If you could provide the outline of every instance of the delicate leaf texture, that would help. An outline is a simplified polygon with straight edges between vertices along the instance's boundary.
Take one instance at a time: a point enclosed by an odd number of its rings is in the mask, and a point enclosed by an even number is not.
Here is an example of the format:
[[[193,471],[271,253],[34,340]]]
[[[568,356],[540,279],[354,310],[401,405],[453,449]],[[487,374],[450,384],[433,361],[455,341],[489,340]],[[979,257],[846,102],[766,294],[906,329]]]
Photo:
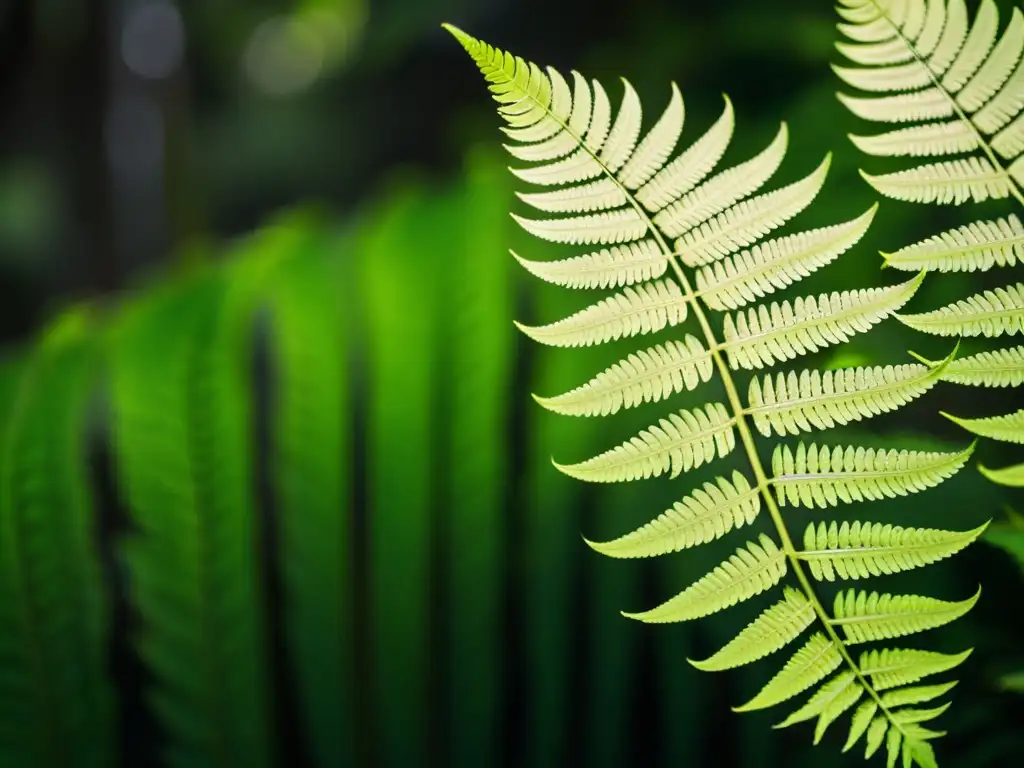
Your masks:
[[[761,381],[756,377],[751,380],[747,413],[751,414],[758,431],[769,437],[773,431],[780,435],[793,434],[845,424],[896,409],[929,390],[938,380],[942,373],[942,367],[930,368],[923,365],[906,364],[897,366],[860,367],[830,371],[805,370],[800,373],[778,374],[773,382],[770,376]]]
[[[818,580],[833,581],[837,578],[856,579],[893,573],[927,565],[950,556],[967,546],[985,530],[987,523],[972,530],[961,532],[902,527],[879,523],[844,522],[809,524],[804,535],[804,549],[796,555],[808,563],[812,575]]]
[[[949,683],[934,685],[900,688],[883,694],[881,698],[882,705],[890,709],[899,707],[927,702],[944,695],[958,684],[954,681]]]
[[[1002,441],[1024,444],[1024,408],[1014,413],[1001,416],[971,419],[955,417],[944,413],[945,416],[970,432],[980,436]]]
[[[971,654],[972,649],[952,655],[928,651],[897,649],[870,650],[861,655],[859,664],[862,674],[869,676],[877,690],[892,689],[918,682],[925,677],[944,672],[961,664]]]
[[[978,221],[926,239],[921,242],[901,249],[891,254],[884,254],[887,266],[910,271],[966,272],[985,271],[995,266],[1013,266],[1019,262],[1024,262],[1024,228],[1015,214],[990,221]]]
[[[617,412],[621,408],[630,408],[645,402],[656,402],[684,390],[693,390],[702,382],[707,382],[712,376],[713,366],[710,354],[694,336],[687,335],[684,342],[670,341],[629,356],[603,372],[587,383],[565,394],[550,398],[534,397],[539,403],[550,410],[568,415],[603,416]]]
[[[924,278],[923,273],[908,282],[884,288],[854,290],[797,299],[749,309],[745,312],[725,316],[723,334],[725,340],[723,344],[731,366],[749,369],[764,367],[846,341],[854,334],[868,330],[903,306],[914,294]]]
[[[942,380],[959,384],[990,387],[1016,387],[1024,383],[1024,345],[1012,348],[981,352],[975,355],[954,360],[947,366],[942,375]],[[919,358],[927,365],[937,365],[940,363]]]
[[[588,346],[626,337],[652,333],[681,323],[687,316],[686,301],[675,283],[670,281],[659,281],[626,288],[623,291],[582,310],[567,318],[544,326],[532,327],[516,324],[522,331],[535,340],[548,345],[565,347]]]
[[[948,602],[932,598],[913,595],[889,595],[851,589],[844,593],[837,594],[834,603],[832,624],[841,626],[848,643],[870,642],[905,636],[941,626],[962,616],[973,607],[980,595],[980,589],[972,598],[959,602]]]
[[[808,207],[823,187],[831,157],[804,177],[778,189],[765,188],[784,160],[790,136],[784,123],[768,146],[730,166],[720,167],[735,129],[735,113],[727,97],[718,120],[686,146],[681,137],[686,115],[681,93],[672,84],[667,106],[644,131],[640,97],[626,80],[617,111],[600,83],[533,64],[448,26],[484,74],[510,140],[506,148],[523,164],[512,173],[543,188],[519,196],[547,218],[515,217],[528,232],[552,242],[590,245],[582,254],[540,263],[512,254],[531,274],[562,287],[619,291],[560,321],[521,330],[551,346],[586,346],[691,324],[695,335],[673,331],[564,394],[536,398],[543,407],[571,416],[610,416],[622,409],[665,400],[718,378],[725,393],[717,401],[670,412],[637,436],[584,462],[554,466],[568,475],[595,483],[680,475],[732,452],[739,441],[749,470],[713,477],[639,530],[590,547],[616,559],[657,556],[704,544],[752,522],[765,507],[776,535],[761,534],[683,591],[653,609],[624,615],[649,623],[685,621],[714,613],[773,588],[792,570],[797,581],[713,656],[691,664],[706,671],[734,668],[776,653],[816,623],[818,629],[756,696],[738,711],[773,706],[816,686],[808,701],[785,724],[816,718],[815,742],[836,719],[856,708],[847,749],[867,733],[871,753],[886,741],[906,758],[930,765],[924,727],[879,705],[880,693],[847,650],[847,638],[894,637],[947,623],[971,606],[926,598],[854,597],[842,616],[832,617],[808,579],[863,578],[923,565],[953,554],[979,535],[863,523],[810,526],[802,551],[795,546],[779,508],[783,503],[818,506],[903,495],[935,486],[961,468],[972,449],[950,454],[839,447],[779,447],[770,477],[758,454],[755,435],[791,434],[845,424],[899,408],[942,379],[955,355],[939,364],[878,365],[834,371],[781,372],[752,378],[746,406],[734,371],[761,369],[850,340],[906,306],[925,276],[886,287],[803,296],[759,305],[758,301],[827,265],[862,240],[877,206],[855,218],[809,230],[772,235]],[[843,98],[859,114],[895,123],[942,119],[940,126],[914,127],[867,143],[881,153],[935,155],[974,148],[978,139],[956,121],[957,109],[868,0],[843,0],[844,28],[856,42],[843,50],[886,70],[848,75],[883,96]],[[908,199],[960,199],[1008,195],[1009,175],[979,158],[951,159],[878,180]],[[898,1],[893,7],[931,58],[951,68],[962,42],[938,0]],[[890,257],[905,270],[917,259],[923,271],[936,263],[1005,263],[1018,258],[1013,242],[985,246],[973,231]],[[914,672],[871,670],[891,687],[897,673],[912,681],[927,661],[917,661]],[[975,102],[984,98],[982,86],[964,85]],[[730,310],[718,326],[710,314]],[[991,227],[1020,227],[1015,219]],[[956,6],[948,17],[966,19]]]
[[[753,522],[760,509],[760,491],[753,488],[742,474],[734,471],[731,481],[720,477],[713,483],[707,483],[657,518],[636,531],[606,543],[587,542],[594,550],[616,558],[649,557],[679,551],[719,538],[731,530]]]
[[[777,446],[772,458],[773,484],[779,504],[823,508],[844,503],[890,498],[934,487],[957,472],[966,462],[975,449],[973,444],[962,452],[954,453],[885,450],[848,446],[827,447],[800,442],[795,451],[784,445]]]
[[[1004,334],[1011,335],[1024,331],[1024,282],[984,292],[931,312],[909,315],[897,315],[901,322],[920,331],[943,336],[975,336],[996,337]]]
[[[769,537],[762,534],[759,538],[759,543],[749,542],[723,563],[674,598],[651,610],[639,613],[623,613],[628,617],[651,623],[679,622],[708,615],[747,599],[766,590],[779,582],[787,570],[786,556]]]
[[[734,420],[721,403],[711,403],[702,409],[684,410],[671,414],[629,441],[598,456],[578,464],[563,466],[557,465],[560,470],[573,477],[593,482],[618,482],[658,476],[669,471],[672,478],[715,458],[727,455],[735,447]]]
[[[899,171],[877,175],[861,173],[876,190],[890,197],[916,202],[954,203],[1011,197],[1024,208],[1024,13],[1014,7],[1001,31],[998,8],[993,0],[982,0],[972,21],[964,0],[843,0],[841,31],[859,44],[839,44],[840,51],[860,67],[836,67],[837,74],[852,86],[886,95],[866,97],[839,96],[858,117],[885,123],[918,123],[871,136],[850,136],[856,146],[868,155],[931,158]],[[971,222],[884,255],[889,266],[911,271],[971,272],[1018,265],[1024,258],[1024,231],[1018,211],[1005,217]],[[896,317],[912,328],[936,335],[996,337],[1024,333],[1024,282],[982,292],[933,311]],[[995,387],[1020,386],[1024,381],[1021,347],[1012,349],[985,351],[948,365],[941,378],[964,385]],[[977,434],[1015,442],[1024,442],[1024,420],[1017,414],[956,421]]]
[[[784,591],[784,599],[767,609],[744,629],[724,647],[704,661],[689,660],[692,665],[704,671],[719,671],[740,666],[755,661],[779,650],[792,641],[813,623],[815,617],[814,606],[800,591],[787,587]]]

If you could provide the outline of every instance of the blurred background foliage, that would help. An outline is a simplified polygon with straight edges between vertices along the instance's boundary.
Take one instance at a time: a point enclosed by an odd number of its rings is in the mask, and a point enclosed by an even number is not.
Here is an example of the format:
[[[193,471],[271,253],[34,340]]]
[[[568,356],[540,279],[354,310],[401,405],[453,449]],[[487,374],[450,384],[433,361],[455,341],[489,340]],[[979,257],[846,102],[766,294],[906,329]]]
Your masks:
[[[516,230],[507,212],[518,209],[489,98],[475,69],[437,24],[445,19],[532,60],[599,78],[611,88],[626,74],[651,110],[660,109],[673,78],[686,96],[688,143],[718,116],[724,91],[736,104],[738,129],[725,161],[735,164],[765,146],[785,118],[792,134],[779,185],[803,176],[834,150],[829,181],[801,228],[850,219],[874,202],[845,133],[866,130],[835,101],[833,11],[817,0],[617,3],[477,0],[203,0],[8,0],[0,4],[0,586],[0,765],[23,766],[744,766],[858,765],[860,756],[840,756],[838,727],[815,750],[805,729],[770,730],[777,713],[730,713],[772,673],[760,664],[710,677],[685,663],[708,655],[755,614],[745,605],[695,624],[649,627],[625,621],[617,612],[652,606],[710,569],[735,545],[731,540],[654,563],[601,559],[581,542],[631,531],[708,477],[592,488],[557,474],[548,458],[582,459],[646,426],[658,408],[640,408],[607,424],[556,417],[528,398],[571,388],[622,355],[623,349],[545,350],[523,342],[510,322],[544,323],[581,307],[582,297],[523,278],[506,249],[537,259],[560,253]],[[1024,665],[1021,575],[1010,556],[980,544],[952,562],[874,582],[871,587],[962,599],[984,584],[980,605],[965,619],[927,638],[936,651],[975,647],[944,723],[943,766],[1015,766],[1024,754],[1024,702],[998,681]],[[944,386],[900,411],[827,437],[831,442],[953,450],[968,442],[937,410],[971,416],[1011,409],[1010,394]],[[886,202],[864,242],[834,265],[800,283],[800,293],[892,283],[876,256],[961,222],[955,210]],[[967,528],[1022,502],[968,468],[933,492],[864,507],[863,518],[948,528]],[[905,362],[907,348],[935,358],[947,354],[942,342],[890,323],[810,362],[830,366]],[[926,281],[913,306],[929,309],[988,286],[991,274]],[[976,455],[989,467],[1018,461],[1011,447],[983,442]]]

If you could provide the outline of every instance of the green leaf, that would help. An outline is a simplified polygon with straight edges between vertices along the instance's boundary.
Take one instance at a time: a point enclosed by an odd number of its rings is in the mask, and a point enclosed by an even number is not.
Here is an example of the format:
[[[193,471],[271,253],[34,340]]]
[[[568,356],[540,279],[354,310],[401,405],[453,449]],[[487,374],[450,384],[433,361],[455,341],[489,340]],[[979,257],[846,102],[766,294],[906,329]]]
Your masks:
[[[892,595],[853,589],[837,594],[834,604],[832,625],[841,627],[848,644],[896,638],[938,627],[955,620],[973,608],[981,593],[980,587],[974,596],[964,601],[951,602],[915,595]]]
[[[732,709],[738,712],[748,711],[770,707],[792,698],[812,686],[837,669],[842,662],[842,657],[836,646],[821,633],[815,633],[801,649],[796,652],[779,673],[768,682],[755,697],[745,704]]]

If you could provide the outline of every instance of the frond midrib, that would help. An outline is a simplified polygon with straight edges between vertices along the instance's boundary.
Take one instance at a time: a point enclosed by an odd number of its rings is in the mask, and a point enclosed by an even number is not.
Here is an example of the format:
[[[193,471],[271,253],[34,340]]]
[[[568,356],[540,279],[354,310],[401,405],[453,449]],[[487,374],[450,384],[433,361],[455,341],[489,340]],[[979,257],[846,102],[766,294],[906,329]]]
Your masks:
[[[921,56],[915,45],[904,36],[899,26],[894,23],[884,8],[879,4],[878,0],[870,0],[871,4],[875,7],[879,14],[894,31],[895,35],[904,43],[916,62],[923,67],[932,83],[950,103],[957,118],[969,126],[975,137],[979,146],[992,166],[999,171],[997,178],[1008,182],[1008,188],[1020,205],[1024,208],[1024,192],[1019,184],[1008,171],[1008,166],[1003,165],[983,133],[967,115],[960,106],[956,99],[935,75],[931,68]]]
[[[770,481],[758,454],[751,429],[731,371],[721,353],[721,348],[700,302],[696,300],[696,293],[677,260],[677,255],[644,207],[579,135],[549,109],[548,105],[541,104],[528,92],[525,97],[539,107],[581,146],[598,165],[604,175],[616,184],[647,227],[672,269],[705,337],[705,342],[719,372],[733,416],[733,421],[756,479],[755,487],[762,495],[782,545],[782,549],[827,635],[859,682],[875,701],[879,709],[894,728],[905,735],[905,729],[892,715],[879,694],[861,671],[838,632],[829,622],[830,617],[816,593],[800,559],[779,508],[770,490]]]

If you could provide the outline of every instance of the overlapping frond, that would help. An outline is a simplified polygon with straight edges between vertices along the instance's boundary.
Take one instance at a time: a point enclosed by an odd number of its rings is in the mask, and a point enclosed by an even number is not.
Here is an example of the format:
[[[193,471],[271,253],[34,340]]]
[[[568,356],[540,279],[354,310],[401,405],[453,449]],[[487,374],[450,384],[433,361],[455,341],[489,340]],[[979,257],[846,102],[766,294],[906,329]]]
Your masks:
[[[640,96],[626,80],[617,111],[600,83],[527,62],[449,27],[483,72],[504,121],[508,151],[526,165],[512,170],[520,179],[544,188],[518,195],[545,218],[515,217],[527,231],[550,242],[591,245],[583,254],[541,263],[513,255],[531,274],[562,287],[619,291],[562,320],[521,330],[554,347],[593,345],[693,322],[699,335],[680,334],[628,355],[564,395],[535,397],[545,408],[573,416],[608,416],[628,407],[660,402],[718,378],[725,392],[722,400],[670,413],[631,439],[584,462],[554,466],[570,476],[593,482],[616,482],[677,475],[730,454],[738,441],[750,469],[705,482],[648,524],[608,542],[586,542],[597,551],[615,558],[653,557],[700,545],[751,523],[765,507],[777,535],[759,535],[679,594],[650,610],[624,615],[648,623],[685,621],[713,613],[766,592],[794,571],[801,588],[790,588],[709,659],[690,663],[707,672],[744,665],[779,651],[817,622],[817,630],[753,699],[737,710],[766,708],[821,685],[784,724],[817,718],[816,743],[831,723],[855,707],[850,745],[866,734],[875,749],[893,728],[908,755],[918,755],[928,736],[915,717],[879,704],[881,694],[846,649],[849,638],[893,637],[943,624],[971,606],[899,597],[854,598],[846,613],[832,617],[807,578],[858,578],[925,565],[953,554],[979,535],[875,524],[811,525],[802,550],[796,549],[779,508],[786,503],[817,506],[898,496],[932,487],[959,470],[970,454],[817,447],[779,447],[770,475],[757,453],[754,434],[791,434],[848,423],[898,408],[942,379],[949,362],[768,374],[751,380],[745,406],[734,372],[764,368],[850,340],[906,306],[925,275],[888,287],[828,293],[757,305],[759,299],[795,283],[857,245],[870,225],[877,206],[850,220],[779,236],[771,234],[805,210],[823,187],[831,157],[801,179],[777,189],[765,189],[785,158],[790,135],[784,123],[764,148],[735,165],[720,167],[736,126],[733,105],[726,97],[720,117],[676,156],[685,120],[684,98],[672,84],[668,106],[644,133]],[[896,70],[905,91],[846,101],[866,116],[896,122],[957,116],[943,90],[911,70],[916,61],[862,0],[843,0],[855,56]],[[977,162],[969,167],[949,164],[885,180],[908,196],[950,199],[1005,195],[1006,179]],[[1009,263],[1019,257],[1011,241],[985,250],[967,234],[959,240],[891,257],[904,270],[917,258],[923,271],[936,261]],[[897,154],[908,139],[924,154],[964,149],[973,141],[960,125],[911,129],[873,142],[878,151]],[[934,11],[918,25],[934,56],[952,61],[957,55]],[[885,93],[892,73],[861,75],[861,84]],[[731,311],[717,327],[709,317],[715,311]],[[965,255],[941,254],[960,243]]]
[[[999,469],[991,469],[979,464],[979,470],[991,481],[995,483],[1012,487],[1024,487],[1024,464],[1019,464]]]
[[[856,43],[837,45],[842,53],[859,67],[834,67],[838,75],[851,86],[883,95],[839,97],[859,118],[886,123],[914,123],[869,136],[850,136],[855,145],[867,155],[917,158],[910,167],[884,174],[861,174],[879,193],[911,202],[956,203],[1011,197],[1024,208],[1024,14],[1016,7],[1000,33],[999,12],[994,0],[982,0],[972,20],[963,0],[842,0],[848,10],[838,28]],[[1024,258],[1024,227],[1016,212],[1000,218],[976,220],[884,255],[888,266],[911,271],[970,272],[1017,266]],[[982,292],[935,310],[896,317],[912,328],[936,335],[996,337],[1024,332],[1024,282]],[[994,387],[1020,386],[1024,381],[1021,347],[1010,349],[983,351],[948,365],[941,378],[962,385]],[[974,433],[1024,443],[1024,428],[1015,414],[957,421]]]
[[[934,487],[957,472],[966,462],[974,450],[974,443],[961,452],[949,453],[900,450],[881,450],[851,446],[822,446],[800,442],[795,451],[786,445],[777,445],[772,458],[772,483],[780,506],[787,505],[824,508],[844,502],[867,501],[900,496]]]
[[[845,579],[858,579],[893,573],[924,566],[955,554],[972,542],[983,532],[988,523],[968,531],[947,531],[935,529],[909,528],[884,523],[838,522],[811,524],[806,528],[803,541],[805,547],[795,555],[807,563],[814,578],[825,581],[834,581],[837,577]]]

